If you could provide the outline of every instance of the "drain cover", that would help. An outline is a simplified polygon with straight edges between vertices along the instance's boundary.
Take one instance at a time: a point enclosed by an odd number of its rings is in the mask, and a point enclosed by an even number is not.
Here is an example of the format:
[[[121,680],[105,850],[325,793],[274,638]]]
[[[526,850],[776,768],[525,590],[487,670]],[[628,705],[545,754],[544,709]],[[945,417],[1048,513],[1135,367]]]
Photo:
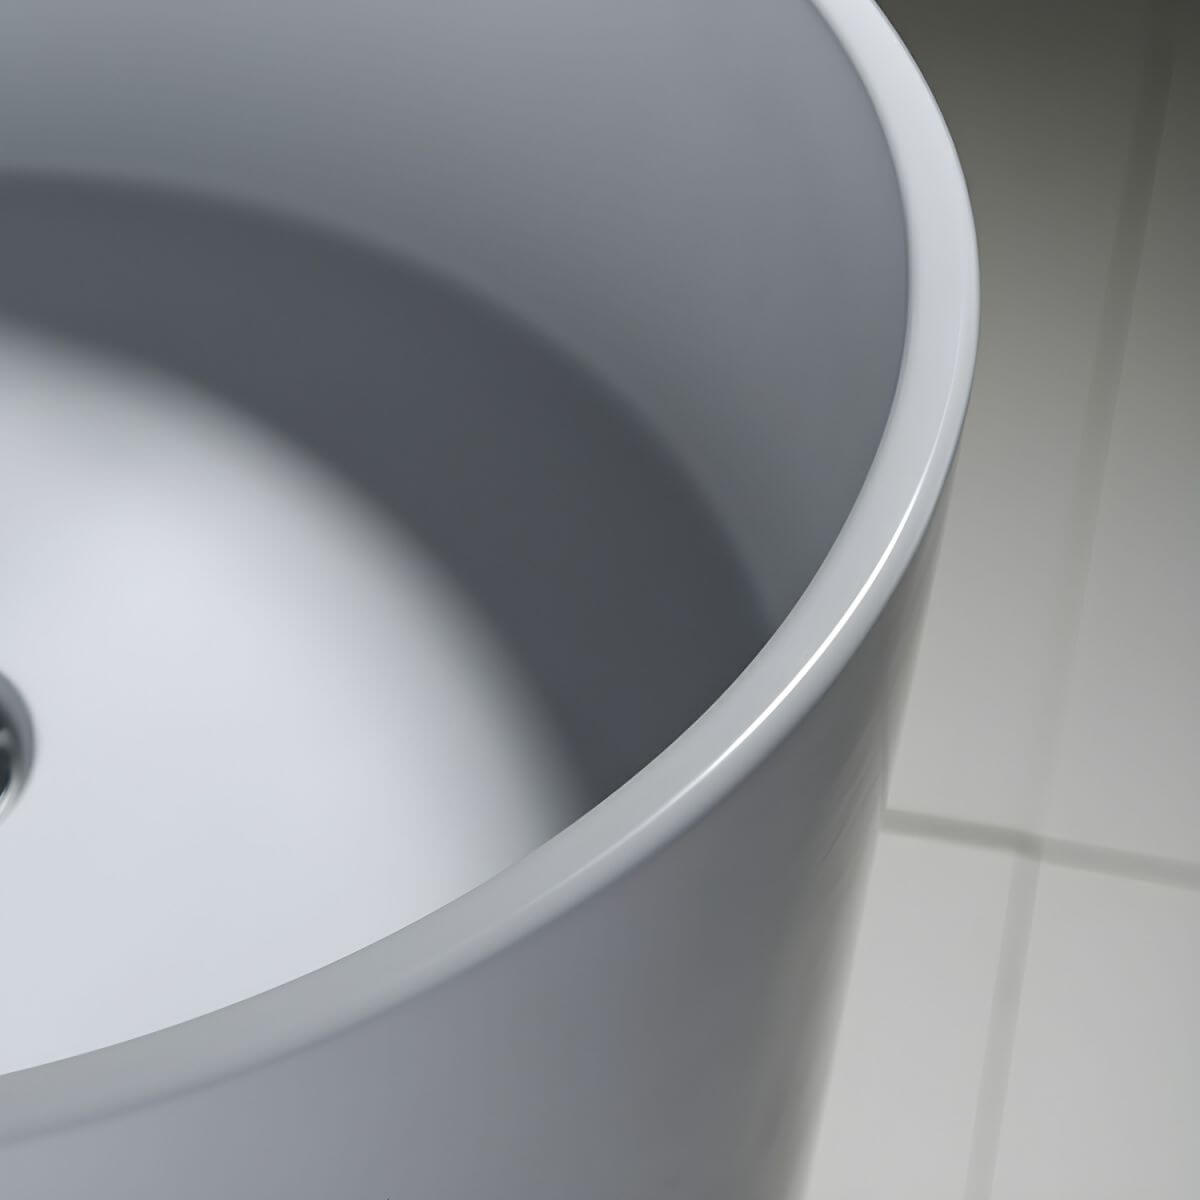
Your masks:
[[[12,807],[27,776],[32,752],[32,727],[27,711],[16,689],[7,678],[0,674],[0,819]]]

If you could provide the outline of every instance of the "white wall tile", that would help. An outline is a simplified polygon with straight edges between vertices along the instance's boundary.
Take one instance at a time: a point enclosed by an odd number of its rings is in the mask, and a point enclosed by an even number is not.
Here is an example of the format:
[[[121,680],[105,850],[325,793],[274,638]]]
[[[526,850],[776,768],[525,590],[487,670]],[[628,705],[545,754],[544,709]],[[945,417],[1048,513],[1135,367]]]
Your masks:
[[[1011,874],[1011,859],[1002,853],[884,833],[877,852],[807,1191],[806,1200],[960,1200],[964,1186]]]
[[[1200,893],[1056,867],[1042,867],[999,1147],[993,1200],[1195,1200],[1200,1183]]]
[[[1091,565],[1052,792],[1048,829],[1057,836],[1200,862],[1200,5],[1180,5],[1185,22],[1176,44],[1177,56],[1098,515]]]
[[[960,152],[974,204],[981,252],[982,328],[976,379],[944,541],[891,792],[891,806],[1035,829],[1043,811],[1046,780],[1045,714],[1063,667],[1062,628],[1071,626],[1080,588],[1069,550],[1078,540],[1075,513],[1089,394],[1148,29],[1145,5],[1117,0],[1013,0],[995,5],[957,0],[884,0],[884,5],[931,83]]]

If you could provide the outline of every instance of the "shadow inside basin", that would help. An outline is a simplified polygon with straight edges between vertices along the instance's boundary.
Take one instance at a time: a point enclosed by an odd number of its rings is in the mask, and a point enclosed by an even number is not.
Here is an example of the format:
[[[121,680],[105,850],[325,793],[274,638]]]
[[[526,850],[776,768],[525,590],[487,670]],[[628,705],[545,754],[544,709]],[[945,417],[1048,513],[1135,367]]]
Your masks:
[[[622,398],[518,321],[426,270],[338,235],[241,207],[160,190],[65,178],[14,176],[0,180],[0,320],[137,361],[196,383],[293,440],[347,476],[426,544],[481,608],[540,692],[592,804],[605,796],[670,742],[728,686],[770,635],[770,624],[727,536],[667,448],[642,428]]]

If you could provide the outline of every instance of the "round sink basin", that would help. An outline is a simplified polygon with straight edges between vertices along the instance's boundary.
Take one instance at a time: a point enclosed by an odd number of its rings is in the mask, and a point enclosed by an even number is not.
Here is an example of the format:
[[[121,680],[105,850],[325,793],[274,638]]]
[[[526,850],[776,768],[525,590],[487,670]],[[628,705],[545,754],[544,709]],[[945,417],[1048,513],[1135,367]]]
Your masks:
[[[206,4],[184,11],[143,0],[11,0],[0,15],[0,455],[5,501],[0,643],[0,1180],[21,1198],[391,1197],[782,1197],[795,1182],[818,1101],[847,949],[973,367],[978,292],[970,208],[949,137],[914,65],[870,0],[698,6],[678,2]]]

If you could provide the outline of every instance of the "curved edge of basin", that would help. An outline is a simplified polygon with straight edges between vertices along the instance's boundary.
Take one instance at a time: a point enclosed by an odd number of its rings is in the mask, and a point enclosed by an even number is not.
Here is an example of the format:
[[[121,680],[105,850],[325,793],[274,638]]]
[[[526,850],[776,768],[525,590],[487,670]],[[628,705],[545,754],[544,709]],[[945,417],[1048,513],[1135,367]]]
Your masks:
[[[900,40],[871,0],[812,0],[853,62],[873,102],[894,160],[905,212],[909,259],[909,307],[903,356],[892,410],[870,473],[836,542],[808,588],[762,651],[709,710],[647,766],[599,805],[533,853],[461,898],[365,949],[278,988],[180,1025],[100,1050],[0,1077],[0,1142],[139,1104],[242,1071],[364,1021],[515,942],[650,856],[729,792],[812,707],[870,631],[920,545],[949,471],[965,412],[978,335],[978,272],[974,231],[966,187],[950,137],[928,88]]]

